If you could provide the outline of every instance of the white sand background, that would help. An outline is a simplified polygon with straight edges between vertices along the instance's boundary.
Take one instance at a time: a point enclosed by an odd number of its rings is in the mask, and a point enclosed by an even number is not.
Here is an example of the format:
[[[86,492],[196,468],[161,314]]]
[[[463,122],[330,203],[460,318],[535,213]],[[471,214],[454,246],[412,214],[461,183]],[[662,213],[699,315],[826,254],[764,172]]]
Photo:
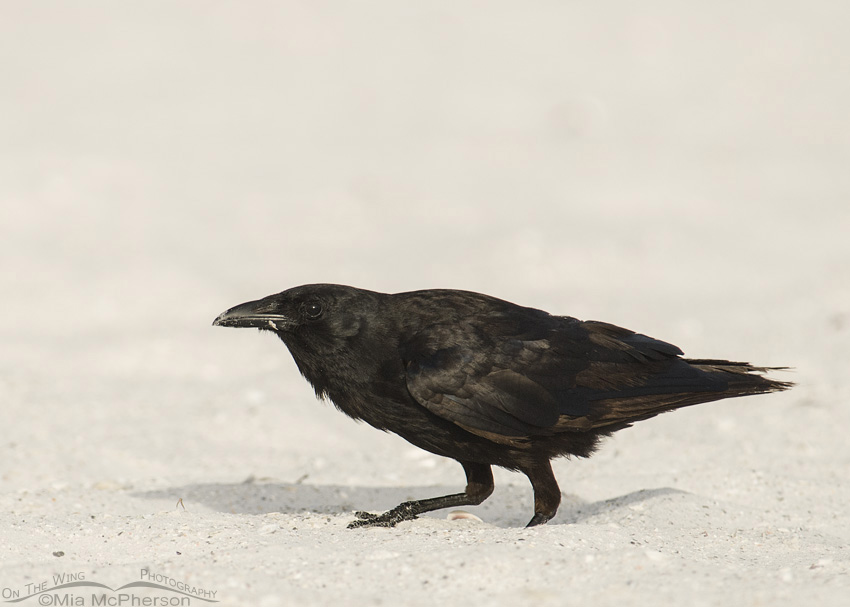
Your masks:
[[[0,13],[0,601],[53,587],[62,572],[114,588],[139,580],[141,569],[212,592],[223,605],[850,605],[850,111],[850,4],[844,1],[650,2],[135,2],[3,2]],[[434,287],[469,288],[561,314],[613,322],[680,345],[689,356],[729,358],[797,368],[778,377],[800,382],[791,392],[700,406],[649,420],[608,440],[594,459],[554,463],[564,496],[559,515],[545,527],[525,530],[533,499],[525,476],[497,470],[495,495],[474,511],[484,522],[448,521],[443,510],[391,529],[346,530],[354,509],[385,510],[402,500],[457,492],[465,483],[460,467],[349,419],[315,398],[284,347],[269,334],[213,328],[210,321],[227,307],[307,282],[336,282],[389,292]],[[70,595],[89,605],[96,588],[79,587],[34,595],[18,605],[58,605]],[[136,589],[137,598],[179,595]]]

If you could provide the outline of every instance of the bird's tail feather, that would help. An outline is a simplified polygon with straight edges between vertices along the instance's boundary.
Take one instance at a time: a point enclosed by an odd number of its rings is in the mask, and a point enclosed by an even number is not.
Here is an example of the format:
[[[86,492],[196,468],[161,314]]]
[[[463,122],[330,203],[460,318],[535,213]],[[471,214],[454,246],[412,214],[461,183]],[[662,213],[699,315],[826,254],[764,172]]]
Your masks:
[[[723,381],[725,388],[720,390],[686,391],[663,394],[645,394],[630,396],[614,397],[597,401],[598,414],[583,420],[576,419],[576,429],[594,429],[606,432],[612,432],[629,426],[634,422],[650,418],[664,412],[698,404],[724,399],[775,392],[786,390],[793,386],[793,382],[776,380],[762,375],[767,372],[789,369],[785,367],[757,367],[743,362],[703,359],[684,359],[687,363],[706,374],[710,379]],[[570,426],[569,421],[563,419],[559,425]]]

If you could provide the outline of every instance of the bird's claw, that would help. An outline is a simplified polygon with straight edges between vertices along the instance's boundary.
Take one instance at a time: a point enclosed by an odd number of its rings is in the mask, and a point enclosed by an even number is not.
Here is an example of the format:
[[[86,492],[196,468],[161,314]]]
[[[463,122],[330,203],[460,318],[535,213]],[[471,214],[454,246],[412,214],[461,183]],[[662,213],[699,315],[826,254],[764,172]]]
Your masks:
[[[356,511],[355,516],[357,519],[367,521],[376,519],[379,515],[372,513],[364,511]]]
[[[403,504],[382,514],[376,514],[363,511],[355,511],[356,520],[348,524],[347,528],[352,529],[364,527],[394,527],[400,522],[417,519],[419,517],[411,511],[407,504]]]

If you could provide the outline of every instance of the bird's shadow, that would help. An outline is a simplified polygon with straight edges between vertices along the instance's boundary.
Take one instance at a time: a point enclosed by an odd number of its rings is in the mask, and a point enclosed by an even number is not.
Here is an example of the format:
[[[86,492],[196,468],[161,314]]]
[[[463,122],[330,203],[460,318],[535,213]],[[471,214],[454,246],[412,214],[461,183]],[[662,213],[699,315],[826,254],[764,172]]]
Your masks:
[[[193,505],[200,504],[215,511],[236,514],[260,515],[273,513],[343,515],[358,510],[381,512],[406,501],[457,493],[462,487],[450,486],[367,487],[258,481],[251,479],[241,483],[209,483],[193,484],[135,493],[135,497],[164,501],[191,510]],[[665,496],[688,494],[683,491],[668,487],[636,491],[613,498],[594,502],[585,501],[574,495],[565,495],[557,517],[548,524],[576,524]],[[498,527],[522,527],[532,513],[532,492],[528,486],[508,485],[497,489],[497,493],[481,506],[464,508],[477,514],[489,523]],[[505,503],[509,503],[513,508],[505,509]],[[440,516],[438,510],[434,516]]]

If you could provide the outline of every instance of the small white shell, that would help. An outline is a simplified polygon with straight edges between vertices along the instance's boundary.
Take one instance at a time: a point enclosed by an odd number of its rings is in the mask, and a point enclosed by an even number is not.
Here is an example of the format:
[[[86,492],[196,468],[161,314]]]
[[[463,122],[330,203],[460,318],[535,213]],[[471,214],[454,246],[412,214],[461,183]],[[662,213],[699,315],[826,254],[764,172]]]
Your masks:
[[[479,522],[483,522],[481,518],[471,513],[464,511],[458,510],[450,512],[447,516],[447,520],[459,520],[466,519],[475,521]]]

